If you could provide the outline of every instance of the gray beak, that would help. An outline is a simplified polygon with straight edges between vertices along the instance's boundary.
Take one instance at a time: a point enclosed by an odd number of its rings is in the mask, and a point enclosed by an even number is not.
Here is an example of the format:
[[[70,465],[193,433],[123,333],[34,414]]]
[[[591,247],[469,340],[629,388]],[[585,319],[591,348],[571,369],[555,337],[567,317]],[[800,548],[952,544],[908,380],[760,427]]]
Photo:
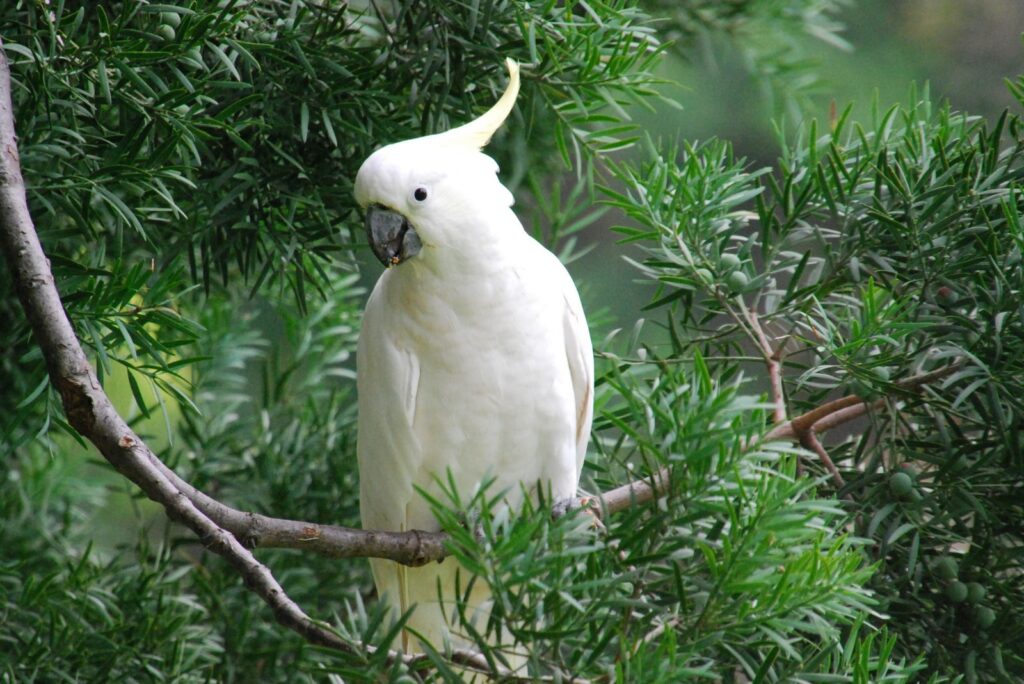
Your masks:
[[[370,205],[366,212],[365,224],[369,243],[374,253],[385,267],[396,265],[415,255],[420,251],[422,244],[416,232],[403,215],[379,205]]]

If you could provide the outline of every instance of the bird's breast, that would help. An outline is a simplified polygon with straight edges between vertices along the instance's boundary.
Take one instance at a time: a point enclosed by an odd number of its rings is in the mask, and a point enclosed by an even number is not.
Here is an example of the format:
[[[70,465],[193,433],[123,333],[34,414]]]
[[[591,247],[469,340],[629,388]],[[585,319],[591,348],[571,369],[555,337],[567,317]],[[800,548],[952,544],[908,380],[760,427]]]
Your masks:
[[[469,496],[482,480],[494,478],[494,492],[510,487],[510,502],[517,502],[519,483],[554,487],[556,497],[570,496],[575,490],[575,406],[566,358],[561,293],[511,268],[485,280],[452,276],[443,283],[393,281],[395,297],[388,315],[398,336],[396,342],[417,354],[419,373],[412,428],[423,451],[414,484],[429,490],[435,489],[435,479],[451,476],[463,497]],[[431,525],[433,516],[418,497],[408,511],[410,525]]]

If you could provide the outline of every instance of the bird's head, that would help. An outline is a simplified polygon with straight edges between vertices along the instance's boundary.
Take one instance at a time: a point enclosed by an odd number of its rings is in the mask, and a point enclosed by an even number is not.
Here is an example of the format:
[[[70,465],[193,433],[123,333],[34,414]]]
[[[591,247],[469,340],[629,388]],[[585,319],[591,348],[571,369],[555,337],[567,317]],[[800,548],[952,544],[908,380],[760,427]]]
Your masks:
[[[519,67],[512,59],[506,61],[511,79],[502,97],[489,111],[469,123],[442,133],[399,142],[376,150],[362,165],[356,176],[355,198],[365,212],[365,224],[370,245],[378,259],[386,266],[396,265],[431,247],[461,245],[475,236],[465,234],[469,225],[486,223],[489,213],[512,206],[512,194],[497,180],[498,165],[481,151],[512,110],[519,88]]]

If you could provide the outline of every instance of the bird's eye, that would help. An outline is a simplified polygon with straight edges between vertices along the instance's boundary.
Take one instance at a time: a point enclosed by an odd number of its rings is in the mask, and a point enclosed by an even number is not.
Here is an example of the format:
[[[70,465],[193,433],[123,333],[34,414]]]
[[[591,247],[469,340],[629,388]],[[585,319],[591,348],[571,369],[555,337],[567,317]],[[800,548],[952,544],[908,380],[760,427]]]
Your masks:
[[[428,195],[426,188],[419,187],[421,188],[416,188],[414,192],[414,199],[420,202],[425,201]]]

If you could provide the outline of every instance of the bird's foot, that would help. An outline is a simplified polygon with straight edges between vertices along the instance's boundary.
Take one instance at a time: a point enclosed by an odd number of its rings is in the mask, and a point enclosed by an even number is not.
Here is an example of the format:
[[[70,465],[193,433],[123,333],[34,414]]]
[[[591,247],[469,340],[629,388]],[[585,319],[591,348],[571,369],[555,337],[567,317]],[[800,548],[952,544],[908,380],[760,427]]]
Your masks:
[[[590,528],[605,532],[606,528],[601,519],[601,511],[599,507],[599,502],[596,497],[584,496],[579,498],[571,497],[556,502],[552,510],[553,517],[557,518],[567,514],[571,510],[578,509],[582,509],[586,515],[590,516]]]

